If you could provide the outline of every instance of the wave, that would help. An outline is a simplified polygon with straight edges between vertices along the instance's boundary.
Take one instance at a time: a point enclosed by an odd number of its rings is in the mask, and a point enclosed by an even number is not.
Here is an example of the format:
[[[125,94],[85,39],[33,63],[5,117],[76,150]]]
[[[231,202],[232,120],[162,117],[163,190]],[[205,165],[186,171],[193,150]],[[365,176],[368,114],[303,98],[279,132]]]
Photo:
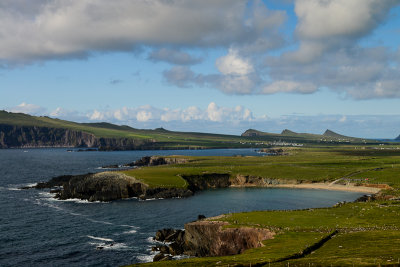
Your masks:
[[[114,223],[103,221],[101,221],[89,218],[86,218],[87,220],[91,222],[103,224],[110,225],[114,225]]]
[[[138,261],[142,263],[151,262],[153,261],[154,255],[139,255],[141,256],[136,256],[136,258]]]
[[[24,183],[22,184],[12,184],[8,185],[8,187],[6,189],[11,191],[17,191],[24,190],[20,188],[29,187],[33,187],[37,185],[37,183]],[[0,188],[4,189],[3,188],[5,189],[6,188],[2,187]]]
[[[131,230],[127,231],[125,231],[121,234],[133,234],[137,233],[137,230]]]
[[[104,241],[113,242],[115,241],[112,239],[100,237],[90,236],[92,235],[88,235],[86,236],[92,239]]]

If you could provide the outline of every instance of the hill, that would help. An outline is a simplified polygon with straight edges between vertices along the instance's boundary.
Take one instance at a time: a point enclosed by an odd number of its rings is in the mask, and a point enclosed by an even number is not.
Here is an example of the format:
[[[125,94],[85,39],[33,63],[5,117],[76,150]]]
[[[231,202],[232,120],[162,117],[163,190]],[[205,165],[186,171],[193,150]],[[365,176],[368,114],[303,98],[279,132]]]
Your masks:
[[[249,129],[242,134],[242,136],[251,137],[256,138],[260,140],[264,140],[266,139],[283,142],[289,142],[312,143],[357,143],[361,144],[370,143],[376,143],[376,141],[372,140],[365,139],[345,136],[334,132],[328,129],[323,134],[299,133],[286,129],[279,134],[264,132],[252,129]]]

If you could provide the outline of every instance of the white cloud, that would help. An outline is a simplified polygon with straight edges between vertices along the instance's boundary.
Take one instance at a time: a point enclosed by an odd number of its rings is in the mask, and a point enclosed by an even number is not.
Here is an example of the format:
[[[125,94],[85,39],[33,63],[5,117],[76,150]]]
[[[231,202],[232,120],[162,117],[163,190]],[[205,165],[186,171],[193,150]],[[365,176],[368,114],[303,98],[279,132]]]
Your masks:
[[[254,68],[250,62],[250,60],[248,59],[243,58],[238,55],[238,51],[233,49],[229,49],[229,51],[227,55],[221,57],[216,60],[216,65],[218,69],[222,74],[229,75],[247,75],[254,71]]]
[[[104,120],[106,116],[105,115],[105,114],[97,110],[95,110],[89,115],[89,119],[95,121],[97,121]]]
[[[138,112],[136,116],[137,121],[142,122],[146,122],[151,119],[152,119],[152,113],[149,111],[142,110]]]
[[[46,112],[46,108],[33,104],[23,102],[15,107],[7,108],[8,111],[18,113],[24,113],[34,115],[40,115]]]

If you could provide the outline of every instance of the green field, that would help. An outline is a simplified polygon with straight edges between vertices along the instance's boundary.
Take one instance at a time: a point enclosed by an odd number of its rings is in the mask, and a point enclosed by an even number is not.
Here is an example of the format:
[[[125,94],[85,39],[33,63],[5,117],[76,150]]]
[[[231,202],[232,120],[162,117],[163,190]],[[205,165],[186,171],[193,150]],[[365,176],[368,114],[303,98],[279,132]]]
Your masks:
[[[352,146],[329,148],[302,148],[290,149],[288,156],[262,157],[185,157],[190,161],[184,164],[140,168],[124,172],[154,187],[163,185],[181,187],[187,186],[180,176],[207,173],[227,173],[232,177],[239,174],[286,180],[309,182],[333,181],[338,179],[342,181],[363,184],[386,184],[393,187],[379,194],[380,200],[369,202],[345,203],[335,207],[290,211],[262,211],[228,214],[218,219],[229,223],[228,227],[258,227],[270,229],[278,234],[273,239],[263,241],[264,247],[246,250],[243,254],[232,256],[195,258],[173,261],[143,264],[146,266],[377,266],[389,265],[398,266],[400,261],[400,148],[394,145],[385,149]],[[333,232],[333,237],[325,242],[321,241]],[[314,248],[320,242],[322,246]]]

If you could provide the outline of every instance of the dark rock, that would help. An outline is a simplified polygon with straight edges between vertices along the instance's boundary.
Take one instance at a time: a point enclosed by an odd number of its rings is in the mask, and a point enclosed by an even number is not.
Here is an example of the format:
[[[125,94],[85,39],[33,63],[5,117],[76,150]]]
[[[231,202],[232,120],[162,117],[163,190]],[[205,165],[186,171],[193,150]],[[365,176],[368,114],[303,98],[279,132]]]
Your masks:
[[[161,242],[165,242],[166,240],[166,237],[172,236],[176,231],[175,229],[169,228],[165,228],[161,230],[158,230],[155,235],[154,240]],[[171,241],[166,241],[168,242],[170,242]]]
[[[204,215],[200,215],[202,214],[198,215],[198,216],[197,220],[201,220],[206,218],[206,216]]]
[[[160,253],[165,254],[169,254],[169,247],[167,246],[160,246]]]
[[[102,166],[102,168],[112,169],[113,168],[119,168],[119,165],[117,164],[112,164],[114,165],[110,165]]]
[[[184,243],[176,242],[174,242],[170,244],[168,248],[169,248],[169,254],[174,255],[172,256],[179,255],[180,255],[184,253]]]
[[[50,193],[60,193],[61,191],[61,189],[57,188],[59,189],[54,189],[50,190]]]
[[[172,257],[169,255],[167,255],[160,253],[156,255],[155,255],[153,259],[153,262],[161,261],[172,260]]]
[[[374,195],[364,195],[355,200],[355,202],[368,202],[376,200],[376,196]]]
[[[230,180],[230,176],[229,174],[211,173],[204,173],[206,174],[196,175],[182,175],[182,178],[186,180],[188,183],[188,189],[189,189],[194,192],[212,188],[225,188],[230,186],[231,184]]]

